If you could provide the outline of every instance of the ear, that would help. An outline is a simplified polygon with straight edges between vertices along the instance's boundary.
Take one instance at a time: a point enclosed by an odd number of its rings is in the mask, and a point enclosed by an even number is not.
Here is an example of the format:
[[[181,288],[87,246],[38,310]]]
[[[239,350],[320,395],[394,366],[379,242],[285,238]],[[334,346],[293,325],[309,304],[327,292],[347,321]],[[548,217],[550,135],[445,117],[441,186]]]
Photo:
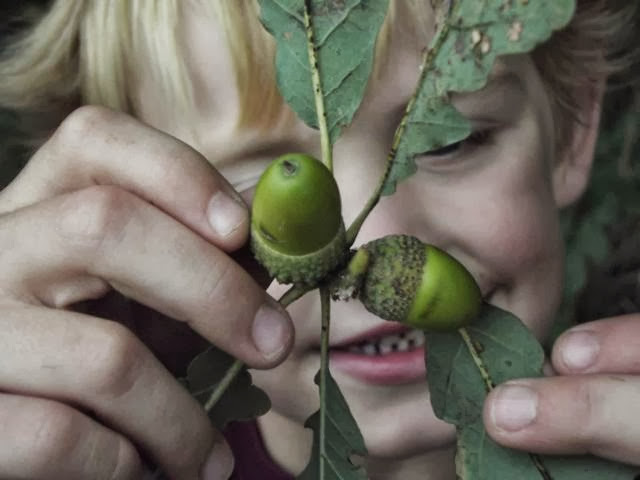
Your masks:
[[[580,108],[577,114],[579,120],[574,122],[567,144],[562,148],[553,171],[553,189],[556,205],[560,208],[566,207],[576,201],[584,193],[589,181],[596,143],[598,138],[603,93],[605,81],[603,80],[584,89],[584,93],[580,99]]]

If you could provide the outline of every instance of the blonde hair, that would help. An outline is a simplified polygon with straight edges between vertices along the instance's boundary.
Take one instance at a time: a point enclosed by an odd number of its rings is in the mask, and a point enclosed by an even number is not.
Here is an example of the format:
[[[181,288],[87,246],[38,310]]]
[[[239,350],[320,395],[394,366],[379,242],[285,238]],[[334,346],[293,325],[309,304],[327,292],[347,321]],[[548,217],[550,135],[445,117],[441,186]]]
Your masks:
[[[98,104],[135,114],[131,79],[139,62],[149,65],[168,98],[185,112],[193,101],[192,89],[180,45],[180,21],[184,0],[55,0],[33,25],[11,41],[0,61],[0,106],[21,113],[26,120],[37,115],[41,122],[26,122],[27,135],[36,141],[41,140],[74,108],[83,104]],[[533,57],[548,88],[556,117],[562,119],[571,118],[578,100],[577,88],[627,67],[628,59],[616,46],[628,45],[632,4],[612,9],[612,0],[578,0],[577,13],[568,27],[559,32],[533,53]],[[260,128],[289,113],[276,88],[273,69],[274,41],[259,24],[256,0],[199,0],[218,20],[222,26],[232,54],[242,113],[238,126]],[[388,43],[398,2],[394,0],[378,43],[378,58],[384,57],[384,46]],[[427,0],[403,0],[400,4],[413,10],[410,17],[425,20],[423,5]],[[560,139],[567,137],[560,128]]]

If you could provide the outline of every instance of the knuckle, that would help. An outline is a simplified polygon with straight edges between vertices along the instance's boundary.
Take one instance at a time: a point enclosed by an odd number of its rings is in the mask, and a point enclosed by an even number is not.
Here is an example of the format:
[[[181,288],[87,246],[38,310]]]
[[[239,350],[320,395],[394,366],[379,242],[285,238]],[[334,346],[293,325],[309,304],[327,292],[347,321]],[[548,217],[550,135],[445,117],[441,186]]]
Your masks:
[[[53,402],[47,402],[39,408],[39,413],[34,420],[35,427],[31,435],[30,443],[32,463],[30,468],[36,472],[47,472],[51,465],[63,464],[71,451],[74,451],[81,441],[82,433],[78,415],[69,407]]]
[[[117,115],[117,113],[105,107],[94,105],[87,105],[78,108],[65,118],[56,131],[54,138],[56,144],[73,149],[81,146],[86,143],[87,138],[98,135],[104,135],[104,133]]]
[[[603,387],[602,382],[593,379],[593,381],[579,382],[577,386],[575,398],[576,398],[579,406],[579,418],[583,419],[579,423],[577,437],[586,450],[592,450],[594,441],[599,437],[606,427],[603,423],[602,407],[603,395]]]
[[[123,439],[120,440],[117,455],[117,460],[114,466],[105,475],[105,480],[136,480],[142,478],[142,465],[137,451],[131,443]]]
[[[229,285],[232,281],[233,275],[233,269],[231,263],[222,259],[217,263],[218,270],[216,275],[211,275],[202,285],[204,297],[209,299],[217,304],[220,298],[224,298]]]
[[[215,439],[219,439],[220,434],[212,429],[210,421],[203,412],[202,415],[197,416],[197,422],[188,422],[189,428],[184,428],[176,429],[174,433],[167,438],[167,444],[174,445],[182,445],[186,447],[173,452],[172,463],[174,467],[177,471],[187,472],[193,469],[194,465],[202,465],[206,459],[207,455],[210,451]]]
[[[106,239],[118,234],[126,225],[131,217],[131,213],[134,209],[134,202],[133,195],[120,188],[112,186],[93,186],[75,192],[67,197],[61,206],[61,210],[57,215],[60,234],[65,238],[80,246],[87,246],[93,248],[99,247]]]
[[[225,258],[221,258],[215,267],[216,273],[212,275],[207,275],[204,279],[200,279],[199,290],[199,295],[196,297],[203,299],[202,306],[202,314],[206,315],[212,311],[219,311],[223,305],[228,305],[225,299],[231,298],[235,292],[238,292],[242,289],[234,275],[235,271],[232,263]]]
[[[90,343],[91,360],[92,366],[86,370],[86,378],[83,379],[85,387],[90,389],[96,395],[112,398],[122,397],[134,387],[138,378],[139,368],[145,357],[144,349],[141,343],[129,329],[115,322],[109,321],[104,321],[99,332]]]
[[[164,142],[166,146],[163,143],[163,157],[154,163],[151,167],[155,167],[153,172],[159,183],[168,188],[170,192],[184,192],[184,182],[187,177],[192,181],[202,181],[202,174],[212,173],[212,180],[218,184],[222,181],[214,174],[215,170],[213,168],[200,153],[188,145],[174,138],[168,138],[168,142]],[[199,175],[195,178],[191,173]]]

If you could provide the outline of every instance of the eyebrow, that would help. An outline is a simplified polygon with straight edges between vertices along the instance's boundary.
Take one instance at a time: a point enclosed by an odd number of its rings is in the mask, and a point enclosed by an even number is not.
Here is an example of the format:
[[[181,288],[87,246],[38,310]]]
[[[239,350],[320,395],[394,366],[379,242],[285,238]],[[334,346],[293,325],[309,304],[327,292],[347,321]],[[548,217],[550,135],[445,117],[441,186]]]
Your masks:
[[[487,83],[479,90],[471,92],[453,92],[450,99],[456,103],[455,107],[464,115],[481,123],[485,118],[489,121],[501,116],[509,115],[515,108],[520,108],[522,98],[525,94],[525,88],[522,80],[515,72],[499,67],[490,73]],[[290,138],[273,140],[254,140],[247,145],[235,148],[224,157],[212,163],[218,168],[225,168],[241,159],[254,160],[258,157],[274,156],[280,152],[289,151],[296,151],[300,149]],[[402,104],[402,110],[406,109],[406,104]]]
[[[451,97],[457,109],[464,113],[478,114],[483,112],[483,116],[488,116],[495,115],[505,110],[505,106],[510,111],[515,108],[520,108],[522,99],[525,94],[525,87],[521,78],[514,71],[502,71],[489,77],[487,84],[479,90],[471,92],[453,93]]]
[[[524,86],[520,77],[514,71],[503,71],[489,76],[487,84],[482,89],[478,90],[478,93],[483,92],[486,94],[492,94],[496,91],[502,91],[506,89],[517,89],[524,93]]]

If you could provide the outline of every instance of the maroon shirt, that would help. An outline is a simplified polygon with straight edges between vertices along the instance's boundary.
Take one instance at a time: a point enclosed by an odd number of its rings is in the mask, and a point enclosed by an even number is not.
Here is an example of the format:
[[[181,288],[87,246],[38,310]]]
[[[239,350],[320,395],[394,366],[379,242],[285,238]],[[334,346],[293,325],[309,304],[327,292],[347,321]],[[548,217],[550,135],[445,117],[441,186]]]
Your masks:
[[[283,471],[280,467],[276,465],[267,452],[263,442],[262,438],[255,422],[250,421],[248,422],[232,422],[225,428],[224,435],[233,452],[235,460],[235,469],[230,480],[294,480],[293,476]]]

